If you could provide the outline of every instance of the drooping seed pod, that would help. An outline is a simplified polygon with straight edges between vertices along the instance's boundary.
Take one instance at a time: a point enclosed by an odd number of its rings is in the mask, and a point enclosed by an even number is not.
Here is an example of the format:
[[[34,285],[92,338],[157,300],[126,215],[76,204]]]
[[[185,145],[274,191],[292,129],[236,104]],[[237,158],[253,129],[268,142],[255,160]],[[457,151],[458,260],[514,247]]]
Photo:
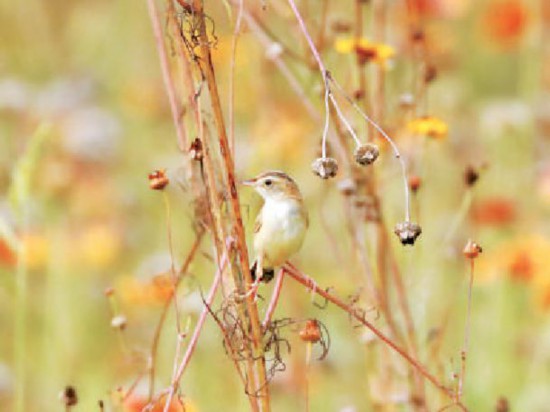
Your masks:
[[[168,185],[169,181],[168,177],[166,176],[165,169],[159,169],[161,170],[156,170],[151,173],[148,175],[149,183],[150,188],[154,190],[162,190]]]
[[[355,150],[354,156],[357,163],[364,166],[372,164],[379,156],[379,149],[377,145],[369,143],[358,146]]]
[[[398,223],[395,227],[394,232],[399,238],[403,245],[413,245],[422,232],[420,225],[409,221]]]
[[[314,343],[318,342],[321,338],[321,330],[318,322],[314,319],[308,319],[304,327],[299,333],[300,339],[305,342],[309,342]]]
[[[464,248],[463,251],[464,256],[469,259],[474,259],[478,257],[479,253],[483,252],[482,251],[482,248],[476,243],[469,239]]]
[[[338,171],[338,165],[337,160],[333,158],[323,157],[315,159],[311,166],[312,170],[315,174],[323,179],[327,179],[330,178],[335,177]]]

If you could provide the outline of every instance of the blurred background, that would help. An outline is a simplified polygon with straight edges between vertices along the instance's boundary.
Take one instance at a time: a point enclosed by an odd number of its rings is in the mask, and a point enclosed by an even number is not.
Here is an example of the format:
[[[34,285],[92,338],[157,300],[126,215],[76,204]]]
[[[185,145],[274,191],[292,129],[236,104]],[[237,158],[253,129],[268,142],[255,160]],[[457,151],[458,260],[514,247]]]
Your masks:
[[[168,227],[172,236],[175,265],[181,265],[195,239],[189,199],[180,184],[183,158],[178,148],[145,1],[0,1],[0,316],[0,410],[16,410],[16,392],[24,401],[24,411],[62,411],[59,393],[69,384],[76,388],[80,402],[73,409],[93,412],[101,398],[110,410],[140,411],[149,389],[144,374],[155,329],[165,301],[170,296]],[[373,1],[358,1],[363,9],[364,39],[380,38],[365,70],[368,77],[384,75],[383,109],[374,107],[374,113],[402,149],[411,174],[422,182],[413,199],[413,216],[424,228],[415,248],[404,248],[391,233],[391,246],[401,268],[418,335],[421,359],[447,383],[458,368],[464,329],[469,263],[461,254],[468,237],[484,247],[475,267],[470,345],[464,401],[474,411],[493,411],[507,402],[514,411],[550,412],[550,265],[550,161],[548,155],[550,131],[550,5],[547,0],[386,0],[383,26],[373,18]],[[323,181],[311,174],[310,163],[319,154],[323,112],[322,87],[306,44],[285,1],[247,4],[272,40],[270,49],[245,22],[238,44],[235,72],[236,165],[238,178],[248,178],[266,169],[286,170],[298,180],[310,211],[311,229],[295,263],[324,287],[331,286],[340,297],[356,294],[358,268],[346,226],[340,191],[346,182],[343,171],[335,180]],[[305,348],[292,329],[286,332],[292,347],[285,369],[273,381],[273,411],[302,411],[305,374],[309,375],[311,411],[366,411],[407,410],[406,373],[388,383],[376,359],[387,354],[382,345],[333,308],[320,309],[311,304],[308,292],[288,281],[276,316],[317,317],[329,328],[332,345],[327,359],[304,368]],[[246,397],[221,343],[222,336],[210,318],[181,386],[190,411],[248,411]],[[303,1],[299,4],[329,70],[351,95],[357,88],[357,48],[353,35],[357,3]],[[214,269],[210,239],[204,239],[178,296],[185,324],[192,328],[202,307],[200,291],[208,289]],[[215,25],[214,57],[223,105],[227,110],[230,50],[236,13],[227,2],[207,2],[206,9]],[[399,167],[383,142],[376,173],[383,213],[389,229],[402,219],[403,203]],[[169,314],[160,342],[156,389],[169,386],[176,340],[173,313]],[[241,192],[246,229],[250,231],[261,200],[245,188]],[[148,189],[147,173],[164,167],[172,181],[163,194]],[[430,61],[425,90],[418,86],[419,55],[412,48],[420,40]],[[273,60],[282,55],[307,97],[298,97]],[[415,9],[423,31],[412,41],[406,5]],[[368,129],[349,107],[342,105],[363,140]],[[472,187],[463,179],[468,166],[480,176]],[[431,356],[436,334],[445,332],[435,360]],[[116,316],[124,316],[124,330],[112,326]],[[121,406],[120,397],[135,383],[135,389]],[[440,407],[446,403],[434,393],[430,404]],[[272,285],[259,292],[268,299]],[[372,230],[366,222],[366,245]],[[366,220],[356,213],[357,226]]]

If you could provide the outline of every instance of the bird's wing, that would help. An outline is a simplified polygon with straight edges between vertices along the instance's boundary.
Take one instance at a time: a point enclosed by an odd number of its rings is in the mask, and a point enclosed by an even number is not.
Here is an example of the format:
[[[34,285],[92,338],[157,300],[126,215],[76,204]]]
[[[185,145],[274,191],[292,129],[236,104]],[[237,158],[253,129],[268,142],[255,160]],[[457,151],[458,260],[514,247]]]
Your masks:
[[[255,234],[259,232],[261,228],[262,225],[261,220],[262,222],[261,216],[261,212],[256,218],[254,226],[253,231]]]

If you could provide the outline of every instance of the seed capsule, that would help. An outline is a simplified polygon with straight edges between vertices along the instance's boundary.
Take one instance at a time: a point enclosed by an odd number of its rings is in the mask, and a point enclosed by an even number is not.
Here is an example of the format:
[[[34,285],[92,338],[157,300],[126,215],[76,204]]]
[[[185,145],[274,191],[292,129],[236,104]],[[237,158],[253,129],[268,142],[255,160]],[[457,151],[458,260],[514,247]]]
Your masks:
[[[359,146],[355,149],[354,156],[357,163],[364,166],[372,164],[379,156],[379,149],[377,145],[369,143]]]
[[[315,319],[311,319],[306,322],[304,328],[300,331],[299,335],[301,339],[306,342],[317,343],[321,338],[321,331],[318,323]]]
[[[399,238],[403,245],[413,245],[418,237],[423,232],[419,224],[408,221],[403,222],[399,223],[395,226],[394,232]]]
[[[422,181],[420,177],[416,175],[410,175],[408,179],[408,183],[410,188],[413,193],[416,193],[419,189],[421,187]]]
[[[318,158],[311,164],[312,170],[315,174],[323,179],[327,179],[330,178],[335,177],[338,171],[338,164],[335,158],[328,158]]]
[[[65,387],[63,391],[59,394],[59,397],[65,406],[68,408],[77,404],[78,402],[78,398],[76,390],[74,387],[70,385]]]
[[[166,176],[165,169],[160,169],[162,170],[156,170],[148,175],[149,183],[150,188],[154,190],[162,190],[168,185],[169,181],[168,177]]]
[[[469,239],[465,246],[463,250],[463,253],[466,258],[473,259],[477,258],[480,252],[481,253],[482,252],[482,248],[476,243]]]

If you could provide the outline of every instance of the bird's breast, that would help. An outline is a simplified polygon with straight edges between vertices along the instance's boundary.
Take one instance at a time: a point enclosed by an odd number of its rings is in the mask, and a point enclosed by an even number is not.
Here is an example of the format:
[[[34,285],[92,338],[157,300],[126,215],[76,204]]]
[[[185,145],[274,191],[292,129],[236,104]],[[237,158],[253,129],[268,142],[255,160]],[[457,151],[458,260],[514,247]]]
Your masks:
[[[254,240],[256,254],[263,253],[267,265],[277,266],[285,262],[288,258],[299,250],[303,242],[307,226],[307,218],[304,210],[301,204],[296,201],[266,201],[261,212],[261,226]]]

